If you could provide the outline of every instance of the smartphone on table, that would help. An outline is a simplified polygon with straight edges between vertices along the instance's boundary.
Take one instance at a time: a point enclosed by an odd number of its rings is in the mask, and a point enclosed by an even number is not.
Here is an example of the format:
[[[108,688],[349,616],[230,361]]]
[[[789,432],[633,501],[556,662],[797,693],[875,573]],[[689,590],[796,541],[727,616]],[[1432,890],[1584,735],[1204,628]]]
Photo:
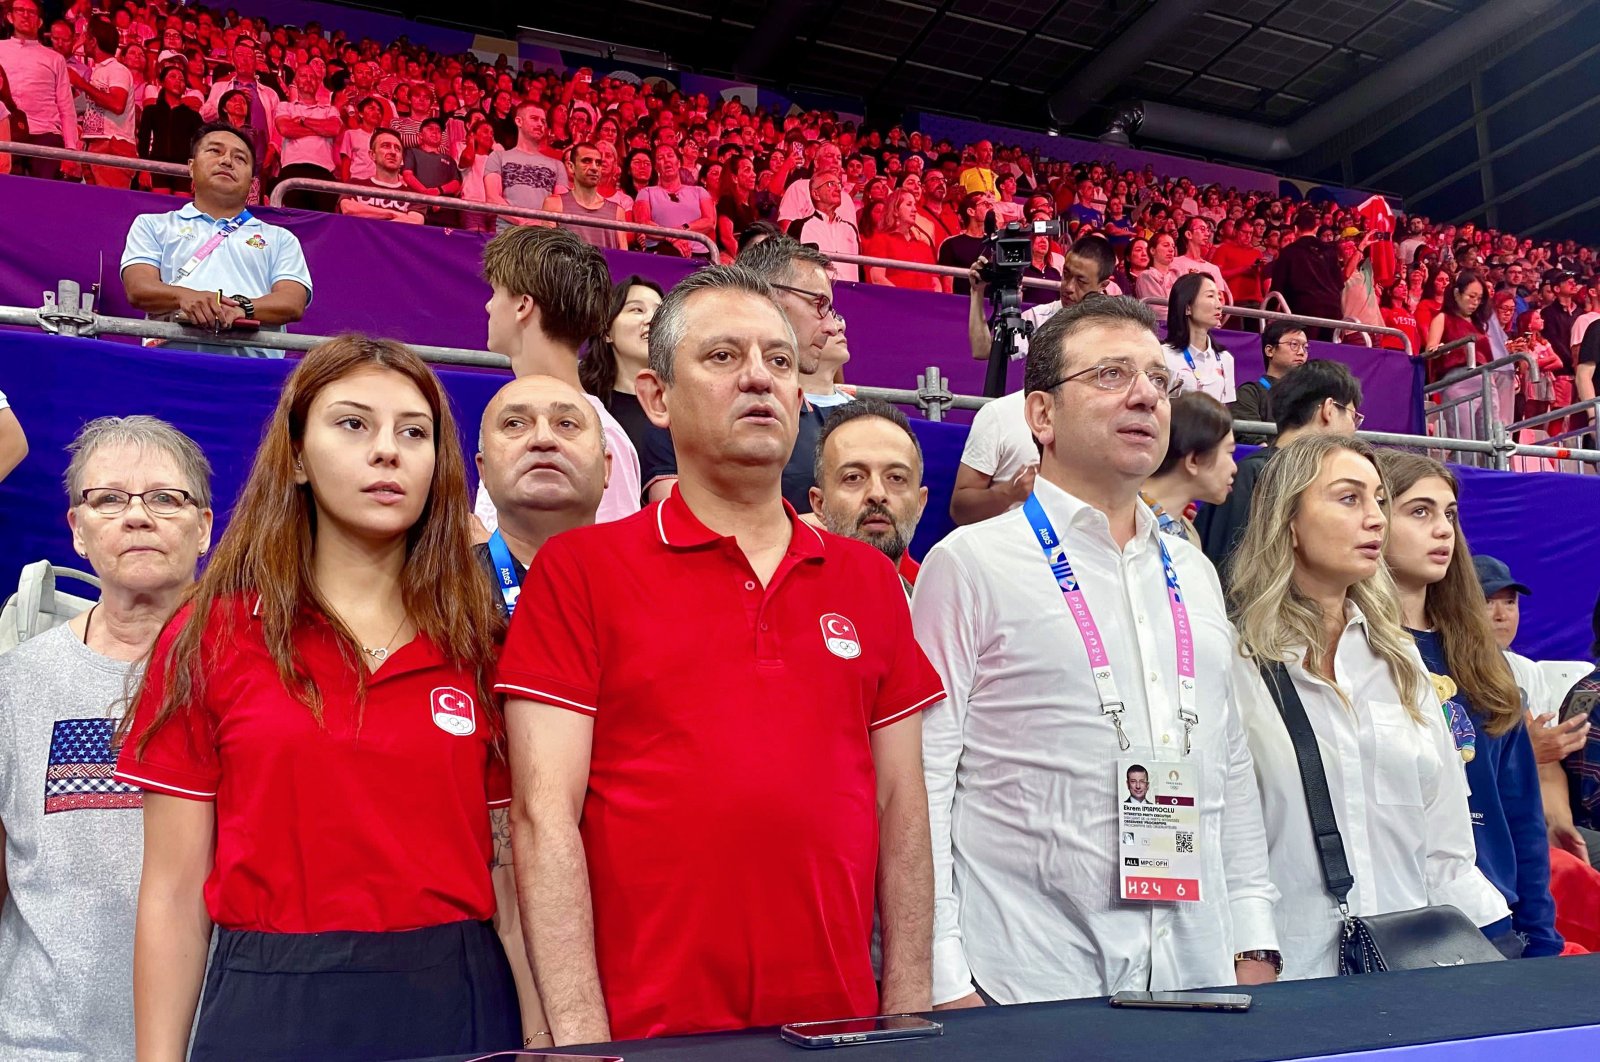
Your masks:
[[[914,1015],[885,1015],[872,1017],[790,1024],[781,1027],[780,1034],[784,1040],[805,1048],[826,1048],[942,1035],[943,1024]]]
[[[1242,994],[1204,993],[1200,992],[1157,992],[1123,991],[1112,996],[1109,1001],[1110,1006],[1124,1008],[1198,1010],[1232,1012],[1248,1011],[1252,1002],[1252,996]]]

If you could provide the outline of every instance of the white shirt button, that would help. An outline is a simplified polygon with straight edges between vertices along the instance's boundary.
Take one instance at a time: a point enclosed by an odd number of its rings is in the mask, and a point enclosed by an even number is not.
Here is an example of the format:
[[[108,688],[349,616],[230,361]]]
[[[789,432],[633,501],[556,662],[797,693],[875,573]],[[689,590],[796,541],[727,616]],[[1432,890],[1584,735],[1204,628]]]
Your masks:
[[[1162,736],[1162,744],[1170,744],[1171,740],[1171,735],[1164,733]]]
[[[1149,682],[1153,685],[1159,684],[1159,676],[1154,672],[1150,672],[1148,675]]]

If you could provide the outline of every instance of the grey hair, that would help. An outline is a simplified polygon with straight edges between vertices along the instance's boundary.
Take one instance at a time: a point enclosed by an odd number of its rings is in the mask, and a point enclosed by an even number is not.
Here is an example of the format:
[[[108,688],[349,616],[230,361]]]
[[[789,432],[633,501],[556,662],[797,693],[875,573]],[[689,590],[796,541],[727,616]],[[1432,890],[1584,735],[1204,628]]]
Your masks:
[[[794,266],[804,263],[817,266],[831,277],[832,260],[820,250],[803,244],[791,237],[783,235],[752,244],[741,250],[736,260],[737,265],[749,270],[772,284],[787,283],[795,279]]]
[[[743,264],[727,266],[707,266],[684,278],[667,293],[651,320],[647,334],[647,366],[665,386],[673,384],[675,352],[684,339],[688,326],[686,307],[688,300],[701,291],[722,290],[741,292],[767,299],[784,323],[784,330],[792,347],[798,346],[794,332],[767,279]],[[778,242],[775,238],[765,243]]]
[[[164,420],[148,415],[134,415],[126,417],[102,416],[85,424],[66,449],[72,455],[64,479],[70,506],[79,504],[85,485],[82,481],[85,467],[93,455],[102,447],[124,445],[136,447],[142,454],[153,451],[165,454],[173,459],[184,481],[181,488],[188,491],[200,509],[209,509],[212,503],[211,482],[212,468],[203,451],[193,439]]]

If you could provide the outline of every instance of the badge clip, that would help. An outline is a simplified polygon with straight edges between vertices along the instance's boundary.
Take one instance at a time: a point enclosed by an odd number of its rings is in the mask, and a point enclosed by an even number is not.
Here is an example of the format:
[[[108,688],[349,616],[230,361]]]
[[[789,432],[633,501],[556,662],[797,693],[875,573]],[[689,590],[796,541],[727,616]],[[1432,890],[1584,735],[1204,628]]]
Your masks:
[[[1125,708],[1122,702],[1118,701],[1102,705],[1102,714],[1110,717],[1116,730],[1120,749],[1126,751],[1131,748],[1131,742],[1124,731],[1120,717]]]
[[[1196,712],[1186,708],[1180,708],[1178,715],[1184,726],[1184,735],[1183,752],[1185,756],[1190,754],[1192,746],[1191,738],[1194,727],[1198,725],[1199,718]]]

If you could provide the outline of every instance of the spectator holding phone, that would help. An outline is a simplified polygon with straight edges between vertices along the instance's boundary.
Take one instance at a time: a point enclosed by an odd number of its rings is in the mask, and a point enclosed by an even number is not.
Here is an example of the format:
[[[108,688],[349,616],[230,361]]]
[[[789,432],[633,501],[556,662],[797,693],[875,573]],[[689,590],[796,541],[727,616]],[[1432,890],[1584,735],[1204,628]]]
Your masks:
[[[213,122],[201,127],[191,148],[190,168],[195,199],[175,212],[138,215],[130,228],[121,261],[121,277],[129,302],[149,315],[219,332],[233,327],[243,319],[279,330],[300,319],[311,297],[312,283],[299,242],[290,231],[257,219],[245,206],[255,161],[251,144],[236,128]],[[202,348],[231,353],[272,354],[232,347]]]

